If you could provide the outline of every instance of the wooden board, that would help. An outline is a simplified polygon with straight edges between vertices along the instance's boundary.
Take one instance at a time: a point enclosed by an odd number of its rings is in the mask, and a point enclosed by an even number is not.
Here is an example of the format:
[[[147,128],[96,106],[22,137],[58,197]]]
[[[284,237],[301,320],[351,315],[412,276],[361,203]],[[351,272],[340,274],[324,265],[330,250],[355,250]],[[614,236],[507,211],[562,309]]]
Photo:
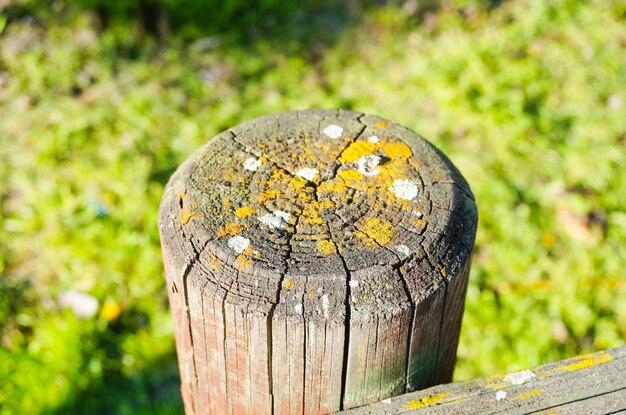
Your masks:
[[[446,157],[418,135],[396,123],[356,112],[328,110],[309,110],[283,113],[246,122],[215,137],[183,163],[167,185],[159,213],[159,224],[175,328],[185,409],[188,414],[296,413],[319,414],[362,405],[451,379],[458,340],[477,219],[476,207],[467,183]]]
[[[401,414],[405,413],[418,414],[542,414],[546,415],[579,414],[610,414],[626,412],[626,345],[612,349],[592,354],[577,356],[566,360],[508,374],[491,376],[439,386],[417,392],[413,392],[378,403],[342,412],[346,415],[385,414]]]

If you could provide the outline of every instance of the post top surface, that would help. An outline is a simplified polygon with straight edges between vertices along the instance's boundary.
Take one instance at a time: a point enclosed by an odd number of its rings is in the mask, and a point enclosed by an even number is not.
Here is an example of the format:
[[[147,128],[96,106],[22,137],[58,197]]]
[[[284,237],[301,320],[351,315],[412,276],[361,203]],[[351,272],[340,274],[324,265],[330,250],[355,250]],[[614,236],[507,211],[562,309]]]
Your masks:
[[[396,123],[373,116],[342,110],[308,110],[282,113],[252,120],[228,130],[213,138],[184,163],[170,180],[161,206],[160,223],[162,236],[180,232],[191,244],[189,257],[193,250],[220,279],[220,267],[229,266],[233,272],[255,276],[271,274],[280,275],[285,287],[289,289],[289,275],[298,275],[305,278],[353,280],[361,271],[382,268],[410,270],[422,262],[427,263],[432,275],[420,275],[425,287],[435,286],[454,273],[454,267],[470,254],[476,225],[476,210],[471,192],[466,182],[445,156],[416,134]]]

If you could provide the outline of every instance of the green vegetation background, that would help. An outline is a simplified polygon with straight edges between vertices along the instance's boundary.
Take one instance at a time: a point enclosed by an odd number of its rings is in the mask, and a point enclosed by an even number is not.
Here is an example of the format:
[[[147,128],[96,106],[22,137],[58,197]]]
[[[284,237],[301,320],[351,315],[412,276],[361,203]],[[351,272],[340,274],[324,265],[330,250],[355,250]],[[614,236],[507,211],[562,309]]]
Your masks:
[[[181,161],[215,133],[249,118],[276,111],[314,107],[352,108],[391,118],[421,133],[446,152],[469,180],[480,210],[480,220],[455,379],[503,372],[623,344],[626,338],[626,9],[624,1],[526,0],[487,3],[472,1],[415,2],[327,2],[263,1],[253,7],[243,1],[51,1],[0,1],[0,414],[73,413],[141,414],[181,412],[177,370],[156,225],[157,209],[165,181]],[[59,297],[71,289],[89,294],[99,302],[96,314],[84,320],[59,305]]]

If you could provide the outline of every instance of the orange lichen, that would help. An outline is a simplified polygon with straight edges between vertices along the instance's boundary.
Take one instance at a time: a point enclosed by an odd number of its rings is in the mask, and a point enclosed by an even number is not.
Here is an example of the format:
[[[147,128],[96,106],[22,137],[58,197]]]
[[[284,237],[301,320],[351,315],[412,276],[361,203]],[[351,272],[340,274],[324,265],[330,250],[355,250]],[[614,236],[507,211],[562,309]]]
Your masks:
[[[290,289],[293,287],[294,283],[293,279],[289,278],[288,278],[284,280],[284,284],[285,288],[289,290]]]
[[[221,237],[228,235],[236,235],[240,233],[248,227],[244,224],[237,222],[229,222],[224,225],[217,233],[216,237],[220,238]]]
[[[388,121],[383,120],[379,120],[374,123],[374,127],[378,129],[381,129],[386,127],[390,125],[390,122]]]
[[[393,225],[388,222],[376,217],[365,219],[363,228],[363,232],[370,238],[374,240],[379,244],[383,246],[389,243],[393,236]]]
[[[252,215],[254,213],[254,209],[250,206],[244,206],[235,210],[235,215],[239,218],[245,218]]]
[[[325,255],[329,255],[335,252],[335,245],[333,241],[329,240],[321,240],[317,242],[317,247],[320,252]]]
[[[613,359],[612,355],[606,352],[600,352],[596,354],[590,354],[578,356],[568,360],[568,361],[572,361],[575,363],[568,364],[557,368],[558,371],[574,371],[583,369],[608,362]]]
[[[412,400],[402,406],[409,409],[417,409],[421,408],[438,403],[450,394],[448,393],[442,393],[440,394],[432,395],[428,395],[420,399]]]

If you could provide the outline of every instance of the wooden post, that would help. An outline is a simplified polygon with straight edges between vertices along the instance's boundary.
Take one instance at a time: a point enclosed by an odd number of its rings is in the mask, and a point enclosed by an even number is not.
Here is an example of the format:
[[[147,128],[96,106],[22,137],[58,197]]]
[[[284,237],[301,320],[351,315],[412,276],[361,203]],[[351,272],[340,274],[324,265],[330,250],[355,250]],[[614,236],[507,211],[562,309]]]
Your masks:
[[[160,210],[159,222],[169,295],[173,316],[186,414],[267,413],[321,414],[356,407],[420,388],[450,381],[455,359],[477,219],[475,204],[467,183],[444,155],[409,129],[377,117],[341,110],[311,110],[281,113],[249,121],[217,135],[181,165],[166,187]]]

